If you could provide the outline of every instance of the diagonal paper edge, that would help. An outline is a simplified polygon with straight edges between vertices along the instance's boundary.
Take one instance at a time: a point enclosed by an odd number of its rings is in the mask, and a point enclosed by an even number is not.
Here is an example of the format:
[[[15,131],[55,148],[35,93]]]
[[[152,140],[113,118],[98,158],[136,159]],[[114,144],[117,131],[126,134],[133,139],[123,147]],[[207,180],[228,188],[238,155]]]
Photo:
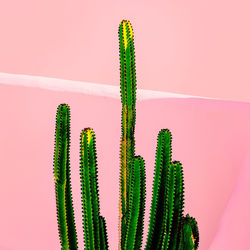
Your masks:
[[[41,76],[36,76],[21,74],[12,74],[8,73],[0,72],[0,84],[9,85],[31,87],[40,88],[49,90],[58,91],[65,91],[72,92],[81,93],[98,96],[102,96],[120,99],[120,87],[118,86],[88,82],[77,81],[60,79],[56,78],[52,78]],[[152,99],[165,98],[198,98],[216,100],[223,100],[221,99],[208,97],[196,96],[159,91],[139,89],[137,91],[137,99],[140,100]]]

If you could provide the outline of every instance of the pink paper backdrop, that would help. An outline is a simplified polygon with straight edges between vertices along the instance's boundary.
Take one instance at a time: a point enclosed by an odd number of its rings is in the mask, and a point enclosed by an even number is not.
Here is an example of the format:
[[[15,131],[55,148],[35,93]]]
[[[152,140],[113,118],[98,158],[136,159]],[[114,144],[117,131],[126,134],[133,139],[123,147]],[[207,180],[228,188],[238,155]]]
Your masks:
[[[250,101],[250,77],[249,73],[250,65],[250,35],[249,31],[250,21],[250,0],[244,0],[188,0],[173,1],[165,0],[136,0],[130,1],[108,0],[104,1],[60,0],[45,0],[41,1],[27,0],[10,0],[1,2],[0,15],[0,28],[1,32],[0,47],[0,72],[15,73],[44,76],[109,84],[119,85],[119,59],[118,26],[123,18],[130,20],[133,26],[135,33],[136,63],[138,80],[140,88],[168,91],[187,94],[229,99]]]
[[[0,127],[0,195],[1,199],[0,216],[0,250],[8,250],[50,250],[60,249],[57,226],[53,168],[53,162],[55,119],[57,106],[61,103],[68,103],[71,108],[71,165],[73,197],[79,243],[79,249],[83,249],[83,241],[79,168],[79,142],[81,129],[91,127],[95,130],[97,139],[98,173],[101,213],[106,218],[110,245],[110,249],[117,249],[118,243],[118,209],[119,187],[119,150],[121,111],[121,104],[119,100],[103,97],[97,97],[74,93],[51,91],[25,87],[17,87],[0,85],[1,122]],[[185,213],[189,213],[198,220],[200,232],[200,250],[217,249],[235,250],[238,245],[240,250],[247,250],[250,243],[249,236],[249,217],[248,210],[242,207],[250,207],[249,192],[249,162],[248,153],[250,149],[250,104],[246,103],[197,99],[161,99],[137,102],[137,115],[135,132],[136,136],[136,153],[142,156],[146,163],[147,191],[147,201],[145,221],[144,242],[148,227],[149,211],[151,199],[157,132],[164,127],[171,130],[173,137],[173,159],[181,161],[184,168],[185,192]],[[232,232],[237,235],[231,238]],[[234,229],[229,230],[227,225]]]
[[[249,151],[245,158],[244,164],[240,170],[236,183],[234,186],[231,196],[220,221],[215,237],[211,246],[211,249],[215,250],[228,249],[240,249],[238,250],[250,249],[249,232],[250,218],[249,214],[250,206],[250,199],[248,194],[250,189],[250,151]],[[232,241],[228,239],[235,239]]]

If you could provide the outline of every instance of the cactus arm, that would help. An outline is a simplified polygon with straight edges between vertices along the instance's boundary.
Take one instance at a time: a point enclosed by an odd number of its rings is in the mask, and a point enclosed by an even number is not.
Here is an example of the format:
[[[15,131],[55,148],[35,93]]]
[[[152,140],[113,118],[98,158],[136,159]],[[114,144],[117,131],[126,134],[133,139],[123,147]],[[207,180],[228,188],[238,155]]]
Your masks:
[[[188,214],[187,216],[182,218],[181,234],[179,247],[178,250],[192,250],[196,249],[195,246],[195,241],[193,237],[192,227],[190,222],[189,220],[190,218]]]
[[[141,175],[141,181],[140,200],[140,207],[139,216],[138,227],[136,235],[135,244],[135,249],[141,249],[142,243],[143,234],[144,220],[145,211],[146,193],[146,181],[145,164],[144,159],[140,157]]]
[[[189,218],[191,218],[190,222],[192,229],[192,239],[194,240],[195,244],[195,249],[198,249],[199,243],[199,234],[198,225],[196,219],[192,217]]]
[[[171,237],[169,244],[170,249],[177,249],[178,247],[179,240],[180,236],[181,220],[183,216],[184,200],[184,186],[183,173],[183,169],[181,163],[177,161],[174,161],[173,164],[175,166],[176,176],[176,184],[175,195],[174,206],[173,223]]]
[[[77,236],[76,232],[74,216],[73,203],[71,191],[70,174],[69,150],[70,148],[70,107],[66,104],[62,104],[58,106],[57,112],[56,123],[55,140],[54,163],[54,168],[55,186],[56,192],[57,214],[58,226],[59,230],[60,242],[63,249],[77,249]]]
[[[183,248],[181,249],[186,250],[194,250],[195,248],[195,244],[192,237],[193,236],[192,234],[192,230],[191,226],[188,222],[184,221],[182,230],[183,232]]]
[[[89,152],[88,150],[89,156],[89,167],[91,182],[92,205],[93,207],[93,220],[94,224],[95,240],[96,246],[100,245],[99,224],[99,217],[100,213],[99,202],[98,178],[97,158],[96,153],[96,143],[95,134],[93,130],[91,129],[86,129],[89,142],[88,144],[89,146]]]
[[[133,32],[132,27],[129,21],[123,20],[119,26],[119,31],[120,57],[120,82],[121,90],[122,112],[122,130],[120,152],[120,188],[119,211],[119,250],[121,247],[121,236],[126,229],[127,217],[128,216],[127,211],[129,206],[128,201],[129,194],[128,189],[130,171],[129,167],[134,156],[135,148],[134,130],[135,124],[135,111],[136,89],[135,66],[135,61],[133,39]]]
[[[75,222],[74,213],[72,196],[71,183],[70,163],[69,158],[70,160],[69,153],[69,149],[67,152],[68,157],[67,155],[66,174],[66,185],[65,189],[66,193],[65,199],[66,197],[66,210],[67,220],[68,230],[68,234],[70,249],[76,249],[78,248],[77,237]],[[70,113],[68,108],[68,118],[70,122]],[[70,130],[68,130],[68,131],[69,143],[70,141]],[[69,127],[68,127],[69,129],[71,128]]]
[[[133,159],[132,164],[130,180],[130,186],[129,207],[129,211],[127,227],[125,240],[124,249],[139,249],[134,247],[137,243],[137,245],[141,243],[141,240],[142,234],[137,238],[138,242],[136,243],[136,238],[138,230],[140,233],[142,230],[141,226],[142,222],[139,223],[140,220],[143,221],[143,214],[141,218],[140,217],[141,208],[142,202],[141,195],[143,187],[141,181],[142,170],[144,173],[144,164],[143,159],[139,156],[137,156]],[[140,223],[140,228],[138,227],[139,225]]]
[[[60,104],[57,111],[56,126],[55,144],[54,163],[55,186],[56,192],[57,214],[58,227],[61,245],[63,249],[69,249],[69,244],[67,232],[66,210],[65,199],[66,166],[67,148],[67,142],[68,144],[66,133],[67,120],[66,117],[67,113],[65,112],[66,106]]]
[[[163,239],[162,248],[163,249],[168,249],[168,247],[170,239],[172,227],[172,224],[174,209],[175,190],[176,186],[176,173],[174,168],[174,164],[173,166],[172,162],[169,168],[167,179],[167,193],[166,198],[167,200],[165,224],[165,234]]]
[[[167,201],[166,211],[165,226],[165,234],[163,239],[162,248],[163,249],[168,249],[170,238],[171,235],[174,210],[174,201],[176,193],[176,170],[172,162],[169,168],[167,179],[167,193],[166,197]]]
[[[178,249],[181,236],[181,225],[183,214],[183,206],[184,190],[183,173],[182,166],[180,162],[175,161],[170,165],[169,172],[168,182],[167,203],[166,224],[165,231],[166,233],[163,240],[163,249]],[[172,178],[176,179],[175,180],[175,185],[172,186]],[[174,173],[174,177],[172,176],[172,172]],[[172,198],[174,195],[174,199]]]
[[[128,185],[128,193],[130,194],[128,198],[129,198],[128,202],[129,206],[122,218],[123,228],[122,227],[121,244],[121,249],[126,249],[126,240],[128,228],[128,223],[126,223],[129,219],[131,209],[133,209],[132,204],[133,200],[134,182],[134,167],[135,159],[134,157],[131,163],[131,172]]]
[[[183,223],[183,217],[181,221],[180,236],[179,241],[178,250],[184,250],[184,238],[183,225],[184,221]]]
[[[100,242],[99,219],[99,203],[97,173],[96,147],[95,142],[95,135],[93,129],[87,128],[82,131],[81,135],[80,152],[80,172],[81,180],[82,196],[83,218],[83,223],[85,239],[85,247],[88,249],[100,249]]]
[[[94,236],[93,215],[92,206],[91,187],[89,173],[88,153],[87,146],[87,137],[83,130],[81,137],[81,146],[80,161],[81,165],[80,170],[81,180],[82,198],[83,220],[84,233],[85,247],[87,249],[93,249],[95,248],[94,241]]]
[[[169,165],[171,161],[171,135],[170,131],[166,129],[162,129],[158,134],[157,143],[156,155],[153,188],[153,192],[151,204],[150,217],[149,226],[146,245],[145,248],[146,250],[153,249],[158,249],[162,240],[163,235],[164,231],[164,224],[166,201],[165,197],[167,190],[167,185],[166,181],[167,179],[167,170]]]
[[[182,239],[180,240],[181,246],[182,248],[179,247],[179,249],[188,250],[193,250],[198,249],[199,243],[199,233],[197,223],[195,219],[195,218],[189,216],[189,214],[187,214],[185,218],[184,216],[182,219]]]
[[[125,105],[131,106],[135,106],[136,98],[136,84],[135,65],[135,61],[134,40],[134,36],[132,26],[130,22],[126,20],[122,20],[122,21],[119,26],[119,30],[120,60],[120,74],[121,92],[121,96],[122,104]]]
[[[103,250],[107,250],[108,248],[108,241],[107,232],[105,218],[102,216],[100,216],[99,219],[100,219],[99,223],[100,227],[100,249]]]

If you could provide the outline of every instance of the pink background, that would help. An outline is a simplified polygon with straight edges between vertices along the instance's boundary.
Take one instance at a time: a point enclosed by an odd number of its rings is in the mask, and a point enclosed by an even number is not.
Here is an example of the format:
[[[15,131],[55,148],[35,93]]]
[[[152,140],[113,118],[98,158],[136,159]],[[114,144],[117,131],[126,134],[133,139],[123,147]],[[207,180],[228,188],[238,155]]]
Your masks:
[[[135,32],[135,40],[137,77],[140,88],[166,91],[234,100],[250,101],[250,34],[249,30],[250,22],[250,0],[244,0],[182,0],[178,1],[160,0],[132,0],[125,1],[113,0],[100,1],[64,0],[45,0],[41,1],[27,0],[2,0],[0,11],[0,28],[1,32],[0,47],[0,72],[15,73],[44,76],[109,84],[119,85],[119,59],[118,28],[119,24],[123,18],[130,20]]]
[[[1,199],[0,218],[0,250],[29,250],[60,249],[57,225],[53,167],[55,121],[57,106],[61,103],[68,103],[71,108],[71,165],[73,196],[79,243],[79,249],[83,249],[83,239],[79,167],[79,143],[81,130],[86,127],[92,127],[96,133],[101,214],[106,217],[110,249],[118,249],[118,210],[119,188],[119,148],[121,129],[121,100],[74,93],[43,90],[37,88],[0,85],[1,126],[0,133],[0,195]],[[160,129],[167,128],[173,133],[173,160],[179,160],[183,164],[185,187],[185,212],[196,218],[199,224],[200,236],[200,250],[212,249],[247,250],[250,245],[249,233],[250,185],[249,176],[250,128],[250,103],[197,99],[164,98],[137,102],[137,113],[135,133],[136,139],[136,153],[142,156],[146,163],[147,197],[144,233],[144,243],[148,228],[149,210],[151,202],[152,186],[157,136]]]
[[[249,0],[171,1],[126,1],[110,0],[104,1],[56,0],[52,1],[11,0],[1,1],[0,16],[1,37],[0,42],[0,72],[44,76],[106,84],[119,85],[119,59],[118,26],[123,18],[131,21],[135,34],[137,80],[139,88],[157,90],[227,99],[232,101],[221,101],[198,99],[166,99],[141,101],[137,103],[136,138],[136,152],[145,158],[147,173],[147,202],[144,233],[147,233],[157,133],[162,128],[169,128],[173,135],[173,158],[183,163],[185,183],[185,211],[197,218],[200,230],[200,250],[248,250],[250,246],[249,234],[250,188],[249,166],[250,162],[250,74],[250,32],[250,4]],[[119,145],[120,131],[121,105],[119,100],[80,94],[0,85],[1,124],[0,128],[0,195],[1,199],[0,218],[0,250],[60,249],[57,227],[53,172],[54,133],[56,109],[59,104],[65,102],[70,105],[72,118],[71,155],[72,182],[74,205],[79,243],[79,249],[83,249],[83,241],[79,173],[79,138],[81,129],[90,126],[96,131],[99,168],[99,182],[101,213],[106,218],[111,249],[117,249],[118,237]]]

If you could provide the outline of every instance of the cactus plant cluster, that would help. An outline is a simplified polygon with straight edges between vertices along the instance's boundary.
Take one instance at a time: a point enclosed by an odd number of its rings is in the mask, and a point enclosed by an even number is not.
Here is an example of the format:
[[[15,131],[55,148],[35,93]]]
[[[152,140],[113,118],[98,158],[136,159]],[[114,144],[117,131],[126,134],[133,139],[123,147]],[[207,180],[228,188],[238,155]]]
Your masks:
[[[138,249],[142,248],[144,217],[145,210],[146,184],[145,162],[141,156],[135,154],[135,140],[134,136],[136,112],[136,79],[133,29],[129,21],[123,19],[119,26],[120,60],[120,85],[122,106],[120,156],[120,188],[119,211],[119,249],[123,250]],[[183,216],[184,200],[184,191],[183,168],[180,162],[172,160],[172,137],[169,129],[163,129],[158,133],[155,166],[152,199],[148,232],[145,250],[162,249],[190,250],[198,248],[199,240],[199,233],[196,220],[188,215]],[[70,112],[68,104],[60,104],[57,111],[54,159],[54,169],[58,227],[62,249],[78,249],[71,190],[69,154],[70,146]],[[90,128],[85,128],[82,132],[80,138],[80,170],[82,198],[82,209],[85,249],[108,249],[108,239],[105,218],[100,215],[96,146],[95,132]]]

